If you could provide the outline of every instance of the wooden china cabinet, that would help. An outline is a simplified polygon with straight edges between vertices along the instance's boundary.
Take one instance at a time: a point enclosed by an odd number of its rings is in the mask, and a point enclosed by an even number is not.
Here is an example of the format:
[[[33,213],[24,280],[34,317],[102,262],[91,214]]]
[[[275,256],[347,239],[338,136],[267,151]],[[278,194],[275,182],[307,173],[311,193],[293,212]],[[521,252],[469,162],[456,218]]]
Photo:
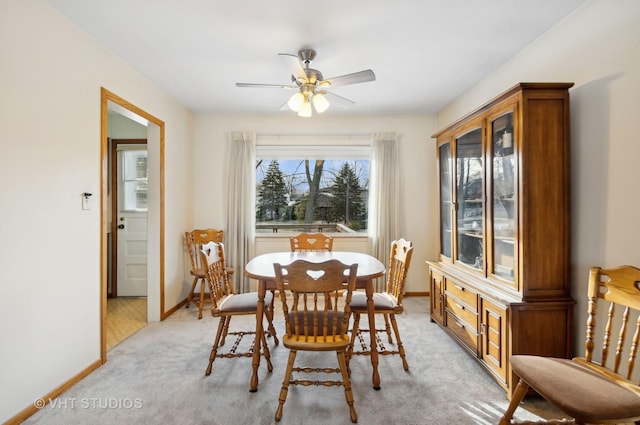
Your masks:
[[[510,396],[517,383],[510,370],[509,359],[512,354],[531,354],[569,358],[573,355],[572,338],[573,301],[570,297],[570,173],[569,90],[573,83],[520,83],[433,136],[437,141],[440,217],[440,255],[438,261],[428,261],[431,299],[431,320],[439,324],[491,374]]]

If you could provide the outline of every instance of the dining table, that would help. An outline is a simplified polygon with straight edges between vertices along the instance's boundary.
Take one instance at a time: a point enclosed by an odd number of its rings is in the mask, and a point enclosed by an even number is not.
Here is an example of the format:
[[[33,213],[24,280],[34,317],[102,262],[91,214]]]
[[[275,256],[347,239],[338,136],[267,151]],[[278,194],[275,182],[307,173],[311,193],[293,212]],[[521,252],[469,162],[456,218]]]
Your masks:
[[[250,391],[255,392],[258,388],[258,372],[261,356],[262,335],[265,331],[263,327],[263,319],[265,312],[265,299],[266,291],[276,291],[274,263],[278,263],[286,266],[296,260],[302,259],[314,263],[318,263],[336,259],[345,264],[358,264],[356,288],[364,289],[367,297],[367,309],[369,329],[375,329],[375,320],[373,296],[374,290],[374,279],[383,276],[386,270],[384,264],[374,257],[364,253],[344,251],[321,251],[293,252],[288,251],[262,254],[255,257],[246,264],[244,272],[246,276],[258,280],[258,299],[256,321],[256,332],[255,345],[252,360],[252,374],[250,382]],[[380,390],[380,378],[378,370],[378,354],[375,335],[375,331],[370,331],[370,360],[372,367],[372,383],[374,389]]]

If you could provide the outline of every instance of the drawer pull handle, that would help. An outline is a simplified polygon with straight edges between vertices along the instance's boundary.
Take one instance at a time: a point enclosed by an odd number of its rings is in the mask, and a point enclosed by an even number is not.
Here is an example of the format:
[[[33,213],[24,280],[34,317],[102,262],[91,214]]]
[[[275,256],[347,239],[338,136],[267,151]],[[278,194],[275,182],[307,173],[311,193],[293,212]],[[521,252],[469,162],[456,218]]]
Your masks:
[[[458,303],[454,303],[455,306],[460,309],[464,311],[465,309],[466,308]]]
[[[464,291],[466,290],[462,287],[456,284],[454,284],[454,287],[460,291]]]
[[[457,326],[461,328],[462,329],[466,328],[465,327],[462,323],[457,320],[454,320]]]

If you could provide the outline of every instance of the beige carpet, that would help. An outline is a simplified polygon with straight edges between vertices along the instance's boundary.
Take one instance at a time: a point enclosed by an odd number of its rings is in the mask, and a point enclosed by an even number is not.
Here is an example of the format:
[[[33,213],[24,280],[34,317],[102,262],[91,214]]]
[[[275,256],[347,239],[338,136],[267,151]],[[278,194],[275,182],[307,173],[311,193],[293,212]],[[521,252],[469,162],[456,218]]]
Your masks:
[[[146,318],[147,316],[147,300],[145,297],[137,298],[125,298],[111,298],[107,299],[106,336],[107,350],[109,350],[122,341],[136,332],[147,324]]]
[[[216,359],[211,376],[204,376],[218,319],[208,314],[198,321],[196,307],[179,309],[163,322],[150,323],[109,351],[109,361],[29,418],[24,424],[62,425],[161,424],[199,425],[274,425],[274,413],[288,356],[288,349],[268,339],[274,370],[270,374],[262,360],[259,372],[259,391],[249,392],[251,359]],[[445,425],[496,425],[508,403],[505,392],[449,335],[429,320],[429,299],[425,297],[405,297],[405,313],[398,320],[406,347],[410,370],[405,372],[397,356],[384,356],[380,359],[381,391],[374,390],[371,385],[371,365],[366,357],[358,356],[351,361],[353,391],[360,424]],[[310,425],[351,424],[343,391],[335,387],[310,386],[290,389],[280,425]],[[546,402],[535,398],[529,398],[516,412],[518,420],[534,422],[559,416]],[[320,353],[300,353],[301,366],[332,366],[331,356]],[[250,329],[256,319],[246,316],[236,316],[231,323],[234,329]],[[279,309],[275,324],[280,336],[284,331]]]

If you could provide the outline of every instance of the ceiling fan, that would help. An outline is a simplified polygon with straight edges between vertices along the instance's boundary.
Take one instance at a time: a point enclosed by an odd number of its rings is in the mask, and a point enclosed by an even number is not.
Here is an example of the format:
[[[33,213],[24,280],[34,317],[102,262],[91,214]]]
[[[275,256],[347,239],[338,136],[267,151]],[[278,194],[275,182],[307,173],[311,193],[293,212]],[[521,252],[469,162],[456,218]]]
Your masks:
[[[311,103],[317,112],[321,113],[327,110],[330,104],[329,99],[348,104],[354,104],[355,102],[328,91],[328,89],[339,86],[375,81],[375,73],[370,69],[327,79],[324,78],[321,72],[309,66],[316,56],[316,51],[311,49],[301,49],[297,55],[282,53],[277,54],[289,63],[293,70],[291,77],[291,84],[270,84],[236,83],[236,87],[265,88],[278,88],[296,90],[287,103],[288,107],[302,117],[312,117]]]

